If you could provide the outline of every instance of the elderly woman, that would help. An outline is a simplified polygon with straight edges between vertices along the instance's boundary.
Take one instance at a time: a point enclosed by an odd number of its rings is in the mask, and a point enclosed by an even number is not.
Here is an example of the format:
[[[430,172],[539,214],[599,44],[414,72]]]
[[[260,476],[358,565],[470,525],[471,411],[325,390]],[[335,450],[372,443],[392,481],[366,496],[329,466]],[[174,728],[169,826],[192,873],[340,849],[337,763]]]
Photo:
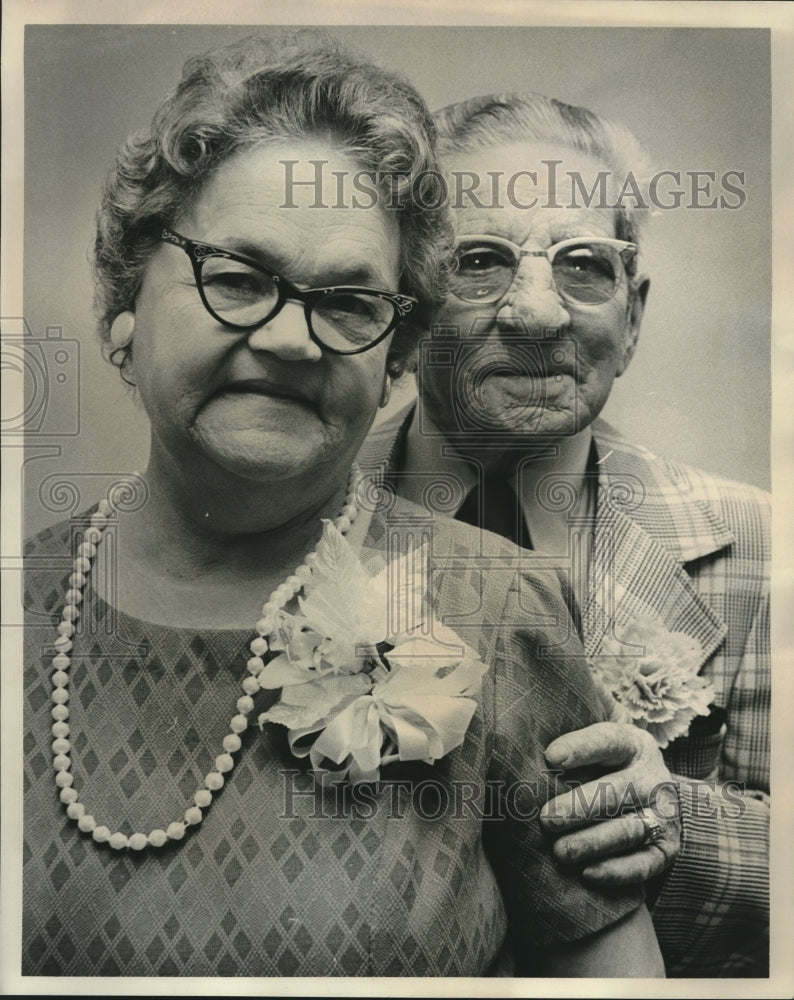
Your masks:
[[[432,122],[409,85],[322,42],[250,40],[188,62],[178,88],[162,103],[150,133],[122,150],[105,193],[95,250],[104,343],[126,380],[134,384],[152,430],[146,473],[130,479],[138,501],[121,503],[118,489],[83,516],[44,532],[28,544],[30,613],[52,618],[52,644],[42,645],[41,629],[28,629],[23,973],[30,975],[510,975],[512,955],[537,953],[537,974],[659,975],[661,965],[646,910],[635,888],[603,894],[557,869],[537,821],[538,808],[554,791],[541,751],[558,734],[599,719],[597,703],[556,577],[519,568],[510,543],[387,497],[382,504],[357,478],[352,462],[391,383],[443,292],[447,231],[443,211],[423,208],[422,184],[435,168]],[[355,204],[338,198],[339,179],[350,177],[371,195]]]

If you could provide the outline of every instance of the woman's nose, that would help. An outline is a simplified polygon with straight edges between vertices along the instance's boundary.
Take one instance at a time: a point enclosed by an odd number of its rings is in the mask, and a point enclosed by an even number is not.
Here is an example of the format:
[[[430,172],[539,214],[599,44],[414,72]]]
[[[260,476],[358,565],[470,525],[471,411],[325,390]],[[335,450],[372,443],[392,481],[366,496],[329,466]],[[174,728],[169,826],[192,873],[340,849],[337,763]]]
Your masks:
[[[511,286],[500,302],[497,317],[498,328],[506,330],[526,330],[534,336],[542,336],[544,331],[557,330],[570,324],[570,316],[564,307],[554,284],[550,265],[547,260],[540,258],[523,259]]]
[[[306,314],[302,305],[295,302],[285,301],[281,309],[262,326],[251,332],[247,339],[251,350],[268,352],[288,361],[319,361],[322,357],[322,349],[310,336]]]

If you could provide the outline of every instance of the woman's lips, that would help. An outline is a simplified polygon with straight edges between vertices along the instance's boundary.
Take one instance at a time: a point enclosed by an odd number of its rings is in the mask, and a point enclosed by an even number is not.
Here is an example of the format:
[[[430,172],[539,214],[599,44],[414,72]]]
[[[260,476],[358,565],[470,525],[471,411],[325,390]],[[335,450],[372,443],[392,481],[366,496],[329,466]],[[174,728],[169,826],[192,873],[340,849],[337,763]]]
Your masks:
[[[294,402],[314,408],[314,403],[307,393],[292,385],[261,379],[247,379],[224,384],[218,391],[219,395],[228,394],[235,395],[239,394],[254,395]]]

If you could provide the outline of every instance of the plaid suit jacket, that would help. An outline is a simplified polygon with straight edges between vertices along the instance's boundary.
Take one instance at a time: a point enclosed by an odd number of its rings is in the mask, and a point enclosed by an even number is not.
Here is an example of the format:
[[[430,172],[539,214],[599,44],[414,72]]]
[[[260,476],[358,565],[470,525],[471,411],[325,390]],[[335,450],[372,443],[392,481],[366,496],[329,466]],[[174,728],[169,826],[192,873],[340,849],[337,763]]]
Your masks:
[[[770,500],[763,491],[660,458],[626,440],[600,419],[592,427],[597,456],[598,502],[586,593],[580,603],[584,647],[591,658],[598,658],[603,642],[640,614],[654,614],[670,629],[696,638],[701,648],[701,673],[714,683],[716,707],[724,711],[724,726],[704,734],[693,731],[671,744],[664,756],[677,781],[683,824],[682,853],[662,881],[652,912],[669,976],[766,976],[768,972],[768,894],[771,649],[769,628]],[[358,459],[365,468],[387,475],[400,471],[406,433],[413,411],[411,407],[374,427]]]

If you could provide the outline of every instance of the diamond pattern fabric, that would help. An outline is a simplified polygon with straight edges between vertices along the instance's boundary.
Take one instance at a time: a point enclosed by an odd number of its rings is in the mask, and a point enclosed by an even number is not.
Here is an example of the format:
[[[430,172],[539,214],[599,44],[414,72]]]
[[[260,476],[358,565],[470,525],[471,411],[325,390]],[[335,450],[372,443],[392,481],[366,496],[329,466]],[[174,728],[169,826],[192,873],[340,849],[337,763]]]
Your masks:
[[[511,940],[542,946],[591,933],[637,907],[642,897],[635,888],[607,895],[586,889],[554,866],[537,824],[537,810],[551,791],[543,775],[542,746],[557,734],[599,718],[596,700],[554,579],[509,568],[513,549],[497,538],[489,558],[503,561],[507,572],[484,573],[470,557],[482,544],[469,527],[444,520],[433,528],[433,588],[438,612],[455,616],[461,636],[476,645],[490,666],[477,712],[463,746],[435,765],[395,765],[385,770],[380,786],[321,792],[290,752],[281,726],[250,727],[226,785],[183,841],[158,850],[116,852],[79,831],[58,799],[51,763],[49,664],[68,571],[70,525],[58,525],[31,541],[26,584],[24,894],[22,972],[27,975],[266,976],[481,976],[512,970]],[[70,668],[70,724],[75,785],[87,810],[112,830],[148,832],[180,818],[220,750],[240,689],[251,634],[236,630],[192,630],[141,622],[107,606],[92,592],[89,583]],[[521,779],[537,786],[521,816],[482,820],[487,786],[508,805],[507,785]],[[368,539],[368,557],[379,558],[395,531],[376,515]],[[275,693],[260,692],[253,720]],[[552,617],[560,627],[534,624]]]

